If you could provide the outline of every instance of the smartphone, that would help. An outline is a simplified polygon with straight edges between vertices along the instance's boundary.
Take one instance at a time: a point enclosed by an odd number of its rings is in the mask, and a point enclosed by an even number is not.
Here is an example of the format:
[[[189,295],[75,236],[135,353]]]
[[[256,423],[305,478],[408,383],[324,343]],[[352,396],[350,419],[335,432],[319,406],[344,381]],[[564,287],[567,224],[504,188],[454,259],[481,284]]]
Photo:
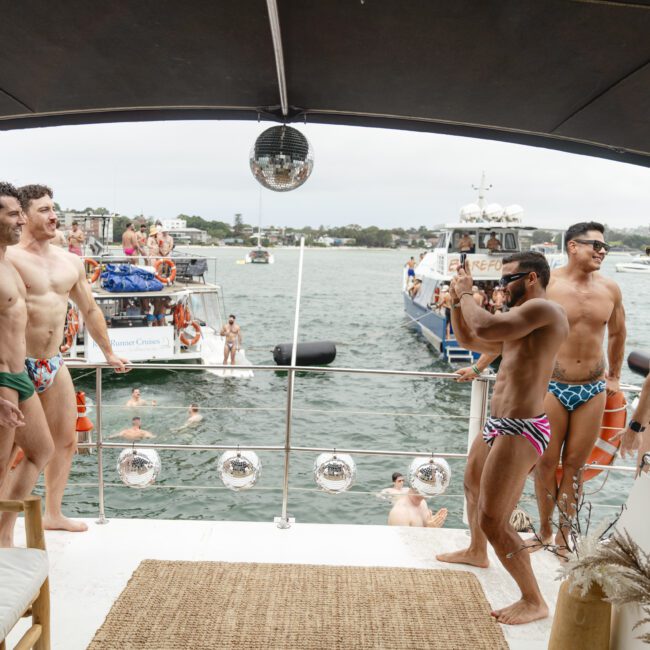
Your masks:
[[[465,264],[466,264],[467,253],[463,252],[464,253],[460,253],[460,255],[459,268],[463,268],[463,270],[466,270]]]

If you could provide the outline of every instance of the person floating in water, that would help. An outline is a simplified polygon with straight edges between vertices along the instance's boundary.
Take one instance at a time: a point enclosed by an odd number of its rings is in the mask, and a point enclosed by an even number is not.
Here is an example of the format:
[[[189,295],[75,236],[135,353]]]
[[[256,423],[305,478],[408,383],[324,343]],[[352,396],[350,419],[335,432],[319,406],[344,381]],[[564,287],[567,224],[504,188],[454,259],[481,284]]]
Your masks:
[[[225,338],[223,365],[228,365],[228,359],[230,359],[231,365],[235,365],[237,351],[241,348],[242,340],[241,328],[235,323],[236,317],[231,313],[228,318],[228,323],[222,327],[220,335]]]
[[[154,434],[141,428],[141,418],[137,416],[132,418],[132,426],[110,436],[109,439],[117,438],[119,437],[131,440],[151,439],[156,437]]]
[[[408,493],[409,488],[405,486],[405,480],[402,474],[398,472],[394,472],[392,475],[392,486],[384,489],[380,493],[380,497],[388,497],[395,501],[395,498]]]
[[[155,406],[157,404],[156,400],[152,400],[148,401],[141,398],[141,392],[139,388],[133,388],[130,399],[126,403],[127,408],[128,407]]]
[[[405,494],[398,497],[389,514],[388,519],[388,525],[395,526],[428,527],[438,528],[442,527],[447,517],[448,511],[444,507],[434,514],[427,506],[425,498],[414,489],[410,487]]]

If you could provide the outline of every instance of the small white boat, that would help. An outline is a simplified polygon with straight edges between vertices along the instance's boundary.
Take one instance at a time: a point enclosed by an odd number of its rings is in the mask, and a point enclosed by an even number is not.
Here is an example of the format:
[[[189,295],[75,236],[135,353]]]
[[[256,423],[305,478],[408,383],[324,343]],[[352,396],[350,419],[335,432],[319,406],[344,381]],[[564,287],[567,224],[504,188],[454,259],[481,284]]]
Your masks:
[[[245,262],[248,264],[271,264],[274,262],[273,255],[267,250],[261,247],[257,247],[248,253],[245,258]]]
[[[623,273],[641,273],[650,274],[650,256],[638,256],[629,261],[616,264],[616,271]]]

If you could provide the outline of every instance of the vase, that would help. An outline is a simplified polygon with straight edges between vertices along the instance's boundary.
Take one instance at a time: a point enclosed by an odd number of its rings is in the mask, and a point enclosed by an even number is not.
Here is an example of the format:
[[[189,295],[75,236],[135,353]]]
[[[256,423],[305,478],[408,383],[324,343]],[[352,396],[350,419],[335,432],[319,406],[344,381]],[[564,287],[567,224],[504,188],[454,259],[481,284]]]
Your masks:
[[[594,583],[583,597],[579,588],[572,588],[571,579],[563,580],[559,591],[549,643],[548,650],[609,650],[611,615],[611,604],[604,601],[604,594],[599,583]]]

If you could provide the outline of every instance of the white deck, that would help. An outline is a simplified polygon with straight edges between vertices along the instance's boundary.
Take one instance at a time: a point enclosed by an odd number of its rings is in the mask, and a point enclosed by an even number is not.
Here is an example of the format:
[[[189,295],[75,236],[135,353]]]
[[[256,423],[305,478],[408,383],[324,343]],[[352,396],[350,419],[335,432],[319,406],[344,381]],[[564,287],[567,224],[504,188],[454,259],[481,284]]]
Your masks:
[[[138,564],[144,559],[210,560],[240,562],[261,562],[428,568],[452,568],[435,560],[435,553],[456,549],[468,543],[467,531],[448,529],[424,529],[378,526],[295,524],[288,530],[280,530],[272,523],[225,522],[112,519],[108,525],[99,525],[88,519],[89,532],[79,534],[47,531],[46,538],[51,567],[53,650],[81,650],[86,648]],[[491,605],[501,607],[513,601],[518,595],[514,582],[502,568],[491,549],[492,566],[488,569],[457,568],[470,570],[478,576]],[[547,646],[551,623],[549,618],[529,625],[503,628],[511,648],[515,650],[544,650]],[[548,553],[538,552],[532,556],[534,569],[547,602],[553,612],[559,583],[555,581],[558,560]],[[8,637],[8,648],[13,647],[25,625],[23,621]],[[23,539],[22,519],[18,528],[17,543]],[[409,585],[405,583],[402,597],[409,598]]]

